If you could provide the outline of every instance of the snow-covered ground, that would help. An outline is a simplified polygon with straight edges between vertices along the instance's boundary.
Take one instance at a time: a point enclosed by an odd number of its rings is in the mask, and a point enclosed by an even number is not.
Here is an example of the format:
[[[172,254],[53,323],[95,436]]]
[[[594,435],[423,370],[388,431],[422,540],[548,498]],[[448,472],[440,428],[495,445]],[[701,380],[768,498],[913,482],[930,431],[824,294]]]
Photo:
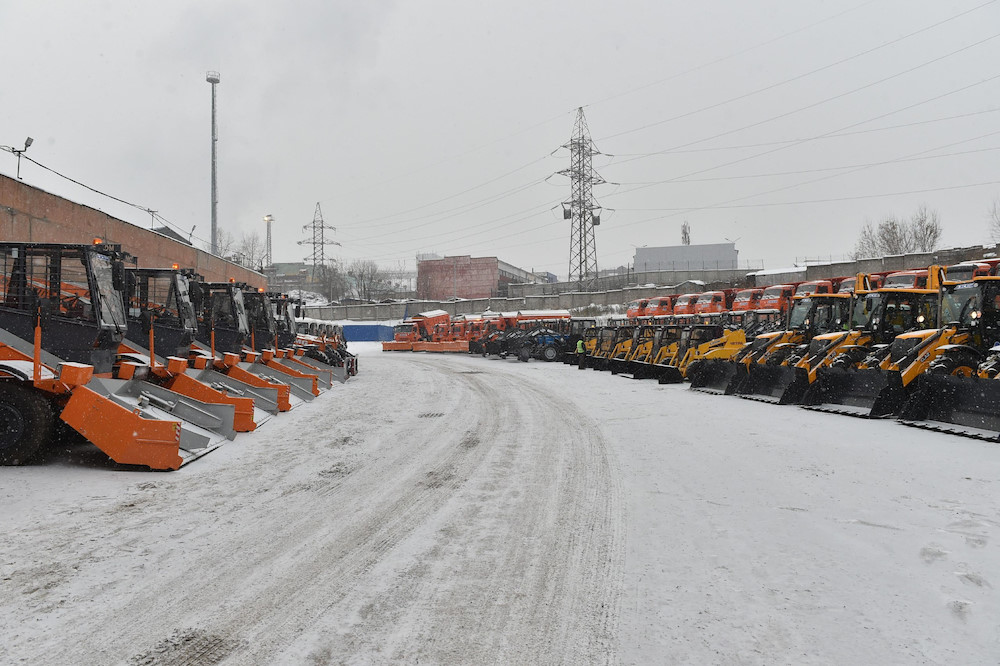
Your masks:
[[[873,421],[716,396],[555,364],[452,355],[381,353],[377,343],[357,343],[362,374],[174,473],[116,471],[88,448],[57,456],[41,466],[0,469],[0,599],[0,663],[49,664],[619,663],[633,664],[996,664],[1000,659],[1000,554],[1000,446]]]

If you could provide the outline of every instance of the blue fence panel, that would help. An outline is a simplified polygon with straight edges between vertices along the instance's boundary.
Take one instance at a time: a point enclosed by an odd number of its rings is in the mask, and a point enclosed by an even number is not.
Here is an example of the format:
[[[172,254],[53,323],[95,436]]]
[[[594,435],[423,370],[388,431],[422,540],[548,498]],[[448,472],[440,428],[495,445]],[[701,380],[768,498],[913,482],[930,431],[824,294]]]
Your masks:
[[[391,341],[394,339],[392,326],[353,324],[351,325],[343,325],[344,336],[347,342],[375,341]]]

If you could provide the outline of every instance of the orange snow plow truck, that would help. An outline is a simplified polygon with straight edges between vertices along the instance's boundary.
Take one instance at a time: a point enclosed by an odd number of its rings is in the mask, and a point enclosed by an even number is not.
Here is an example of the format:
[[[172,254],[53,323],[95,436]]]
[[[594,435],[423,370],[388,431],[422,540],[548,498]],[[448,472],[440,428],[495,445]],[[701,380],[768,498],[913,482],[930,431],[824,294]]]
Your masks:
[[[439,324],[450,324],[450,316],[448,312],[443,310],[434,310],[423,313],[419,313],[410,318],[404,319],[404,321],[394,327],[394,340],[381,343],[384,351],[413,351],[415,343],[432,340],[435,326]]]

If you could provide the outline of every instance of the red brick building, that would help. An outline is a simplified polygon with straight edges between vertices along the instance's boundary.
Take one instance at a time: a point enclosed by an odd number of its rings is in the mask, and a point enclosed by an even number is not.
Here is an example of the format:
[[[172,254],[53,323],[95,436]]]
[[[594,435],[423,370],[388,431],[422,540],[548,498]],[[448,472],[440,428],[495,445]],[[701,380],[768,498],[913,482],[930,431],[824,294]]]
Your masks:
[[[472,257],[468,255],[431,259],[417,260],[417,298],[424,300],[447,300],[453,298],[478,298],[505,297],[507,293],[507,286],[512,283],[530,283],[536,281],[531,273],[501,261],[495,257]]]
[[[230,262],[163,234],[136,226],[89,207],[65,199],[0,174],[0,240],[22,242],[90,243],[95,238],[121,245],[123,250],[137,257],[139,267],[169,267],[175,262],[182,268],[192,268],[210,281],[227,281],[230,277],[257,287],[267,287],[266,278],[261,274]]]

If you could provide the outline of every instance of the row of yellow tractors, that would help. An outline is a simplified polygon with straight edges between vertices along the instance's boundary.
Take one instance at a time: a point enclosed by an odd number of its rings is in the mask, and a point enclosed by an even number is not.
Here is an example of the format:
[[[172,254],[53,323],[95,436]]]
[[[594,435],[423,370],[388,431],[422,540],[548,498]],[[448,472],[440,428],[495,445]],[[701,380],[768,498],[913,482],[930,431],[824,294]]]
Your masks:
[[[165,470],[176,469],[233,439],[238,432],[251,432],[270,417],[318,396],[357,373],[357,361],[347,350],[341,335],[311,335],[298,331],[295,312],[300,306],[283,294],[265,292],[232,281],[213,283],[177,266],[162,269],[136,268],[134,259],[116,245],[96,241],[91,245],[0,242],[0,464],[26,464],[55,446],[79,443],[81,438],[98,447],[116,463]]]
[[[910,276],[896,281],[887,276],[884,287],[873,289],[867,275],[858,275],[852,288],[830,293],[795,296],[787,317],[773,310],[721,313],[707,317],[675,316],[589,329],[585,335],[585,353],[566,359],[579,367],[606,370],[639,378],[656,378],[662,383],[689,381],[695,390],[871,418],[896,418],[907,424],[996,441],[1000,432],[1000,344],[1000,277],[989,275],[966,276],[948,281],[944,268],[933,265],[926,270],[927,280],[917,287]]]

